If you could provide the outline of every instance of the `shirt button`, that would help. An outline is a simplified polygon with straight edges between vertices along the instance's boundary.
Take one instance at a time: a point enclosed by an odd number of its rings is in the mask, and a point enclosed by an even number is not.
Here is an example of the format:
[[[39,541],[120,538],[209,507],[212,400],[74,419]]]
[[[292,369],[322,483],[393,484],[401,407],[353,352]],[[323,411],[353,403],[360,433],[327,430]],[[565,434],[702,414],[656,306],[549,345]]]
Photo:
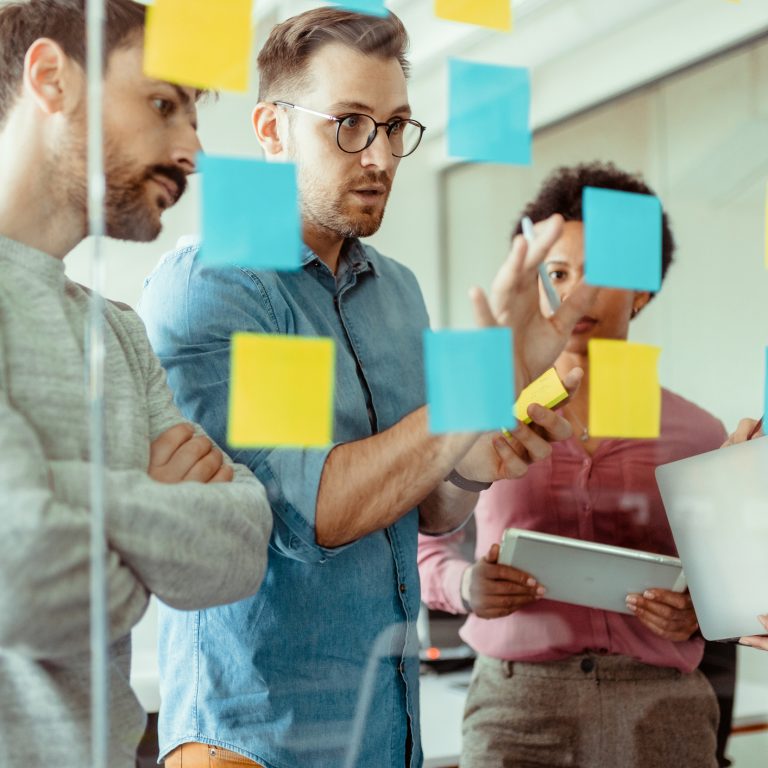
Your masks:
[[[583,658],[580,664],[581,669],[584,673],[588,673],[593,671],[595,665],[593,660],[590,658]]]
[[[589,459],[584,459],[583,462],[583,467],[587,468],[589,467],[591,463]]]
[[[407,588],[405,584],[404,583],[400,583],[399,586],[399,590],[401,593],[405,593]]]

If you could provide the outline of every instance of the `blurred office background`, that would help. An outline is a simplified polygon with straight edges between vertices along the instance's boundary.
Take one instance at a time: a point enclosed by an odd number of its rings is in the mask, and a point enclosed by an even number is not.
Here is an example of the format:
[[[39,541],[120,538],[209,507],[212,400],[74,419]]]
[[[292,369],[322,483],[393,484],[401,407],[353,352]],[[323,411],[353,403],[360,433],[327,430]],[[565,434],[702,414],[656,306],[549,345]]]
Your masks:
[[[393,0],[387,5],[402,18],[410,32],[413,68],[410,91],[414,117],[429,126],[420,149],[401,163],[383,228],[369,242],[412,268],[420,280],[435,327],[470,327],[472,318],[466,291],[475,284],[487,287],[506,253],[510,230],[519,212],[545,175],[558,165],[596,159],[613,161],[624,169],[643,173],[669,212],[679,250],[663,291],[634,323],[630,339],[662,346],[661,383],[715,413],[731,432],[741,416],[760,416],[763,406],[765,348],[768,343],[768,276],[764,264],[766,184],[768,180],[768,2],[764,0],[514,0],[515,28],[511,35],[434,19],[431,0]],[[457,163],[445,155],[447,60],[453,56],[532,69],[533,166],[522,167]],[[107,296],[136,305],[144,278],[180,235],[198,232],[198,187],[194,181],[186,198],[166,216],[163,237],[153,245],[108,244]],[[730,752],[741,768],[768,763],[768,655],[740,648],[736,720],[742,732],[732,740]],[[249,123],[256,92],[256,70],[249,95],[226,94],[200,108],[201,137],[207,152],[259,156]],[[152,611],[136,634],[135,680],[151,707],[154,616]],[[276,21],[319,4],[302,0],[258,0],[254,22],[261,42]],[[71,278],[89,283],[89,248],[87,242],[66,260]]]

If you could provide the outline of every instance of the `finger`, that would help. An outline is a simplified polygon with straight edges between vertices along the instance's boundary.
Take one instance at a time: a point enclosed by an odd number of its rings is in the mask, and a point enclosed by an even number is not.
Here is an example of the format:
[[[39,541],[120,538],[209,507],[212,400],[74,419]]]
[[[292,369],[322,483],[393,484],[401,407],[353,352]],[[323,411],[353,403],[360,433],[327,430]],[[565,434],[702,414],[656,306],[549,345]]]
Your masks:
[[[758,618],[762,625],[768,630],[768,614],[762,614],[764,615],[759,615]]]
[[[562,379],[563,386],[564,386],[568,393],[569,398],[572,398],[578,391],[584,376],[584,372],[582,368],[578,367],[573,367]]]
[[[638,620],[651,631],[658,636],[668,640],[677,642],[689,639],[695,630],[697,625],[680,625],[667,623],[663,620],[646,613],[637,615]]]
[[[689,593],[686,592],[682,593],[664,589],[656,588],[644,591],[642,598],[647,601],[651,601],[655,603],[667,605],[680,610],[691,610],[693,605]]]
[[[642,611],[646,612],[652,615],[669,621],[678,620],[681,614],[684,615],[692,612],[680,609],[661,602],[645,599],[642,597],[628,596],[626,602],[629,608],[634,610],[638,615]]]
[[[543,434],[545,438],[545,442],[557,442],[568,439],[573,435],[573,429],[569,421],[558,413],[539,404],[534,403],[528,406],[527,412],[532,421],[530,427],[538,427],[539,431],[538,434]],[[523,436],[518,436],[530,453],[531,451]],[[551,445],[548,451],[544,457],[548,456],[551,451]]]
[[[470,591],[473,597],[473,602],[478,602],[483,603],[495,597],[502,600],[506,600],[512,597],[517,597],[521,596],[532,597],[537,594],[536,588],[523,584],[507,580],[480,580],[474,584]]]
[[[485,293],[480,287],[473,287],[469,294],[473,309],[476,327],[484,328],[497,326],[497,322]]]
[[[502,479],[516,479],[524,476],[527,472],[530,461],[525,450],[518,440],[519,452],[513,449],[507,439],[500,437],[495,437],[493,441],[494,448],[501,463],[501,468],[499,474]]]
[[[515,583],[522,586],[530,587],[534,587],[538,585],[537,579],[531,574],[508,565],[499,564],[485,566],[478,574],[481,578],[494,581]]]
[[[493,543],[490,547],[488,552],[484,559],[488,563],[497,563],[500,550],[499,544]]]
[[[768,651],[768,637],[762,636],[749,636],[747,637],[740,637],[739,644]]]
[[[184,482],[195,482],[208,483],[216,474],[222,466],[223,462],[223,456],[220,450],[214,448],[211,450],[191,468],[184,477]]]
[[[526,255],[524,266],[526,273],[538,273],[538,267],[544,260],[552,247],[562,234],[564,219],[560,214],[555,214],[534,226],[535,236],[529,245]]]
[[[562,302],[555,312],[547,319],[555,328],[560,338],[567,338],[580,318],[587,314],[597,295],[598,287],[588,285],[581,280]]]
[[[722,447],[728,447],[728,446],[740,443],[745,442],[757,423],[757,420],[745,418],[740,420],[736,430],[727,440]],[[762,435],[762,428],[757,434]]]
[[[185,476],[195,465],[199,461],[211,451],[212,447],[211,441],[203,435],[197,435],[184,443],[180,446],[165,465],[181,478]]]
[[[231,465],[223,464],[218,471],[208,482],[211,483],[227,483],[232,481],[234,477],[234,471]]]
[[[194,429],[189,423],[182,423],[174,426],[165,431],[152,442],[150,446],[150,457],[149,462],[150,466],[161,466],[167,463],[171,457],[181,445],[191,439],[194,435]]]
[[[552,449],[547,437],[540,434],[529,425],[525,425],[521,422],[513,432],[506,432],[503,438],[517,456],[528,464],[545,459],[551,455]],[[565,420],[555,415],[555,419]],[[555,414],[548,413],[550,417]]]

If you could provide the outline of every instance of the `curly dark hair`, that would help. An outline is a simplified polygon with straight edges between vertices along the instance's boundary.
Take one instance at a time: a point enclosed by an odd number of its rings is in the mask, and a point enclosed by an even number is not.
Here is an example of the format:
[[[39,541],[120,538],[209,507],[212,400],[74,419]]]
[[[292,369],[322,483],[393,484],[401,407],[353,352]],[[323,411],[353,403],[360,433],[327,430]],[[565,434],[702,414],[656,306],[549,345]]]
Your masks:
[[[513,235],[522,234],[522,218],[528,216],[534,221],[545,219],[558,212],[567,221],[583,221],[582,202],[583,188],[589,186],[642,194],[656,195],[640,176],[631,174],[620,169],[612,163],[596,161],[572,166],[563,166],[556,169],[544,180],[536,197],[526,205],[516,225]],[[662,208],[662,281],[672,261],[675,243],[666,213]]]

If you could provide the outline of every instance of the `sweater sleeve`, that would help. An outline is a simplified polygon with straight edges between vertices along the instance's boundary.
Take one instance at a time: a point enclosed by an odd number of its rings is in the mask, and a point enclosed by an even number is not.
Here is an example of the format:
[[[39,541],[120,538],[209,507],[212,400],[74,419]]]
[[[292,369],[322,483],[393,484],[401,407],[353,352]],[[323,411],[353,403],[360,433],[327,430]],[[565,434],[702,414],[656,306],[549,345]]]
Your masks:
[[[456,614],[467,614],[461,598],[461,582],[464,571],[472,564],[461,555],[459,546],[464,538],[464,531],[442,537],[419,535],[418,554],[418,565],[421,584],[423,602],[430,608]]]
[[[34,431],[22,416],[10,406],[0,380],[0,492],[3,500],[0,512],[0,538],[4,543],[0,566],[0,647],[35,658],[54,659],[85,651],[89,646],[89,607],[90,519],[87,507],[63,501],[51,488],[48,463]],[[145,612],[149,593],[134,571],[114,549],[109,549],[107,561],[108,606],[111,642],[126,635]]]

